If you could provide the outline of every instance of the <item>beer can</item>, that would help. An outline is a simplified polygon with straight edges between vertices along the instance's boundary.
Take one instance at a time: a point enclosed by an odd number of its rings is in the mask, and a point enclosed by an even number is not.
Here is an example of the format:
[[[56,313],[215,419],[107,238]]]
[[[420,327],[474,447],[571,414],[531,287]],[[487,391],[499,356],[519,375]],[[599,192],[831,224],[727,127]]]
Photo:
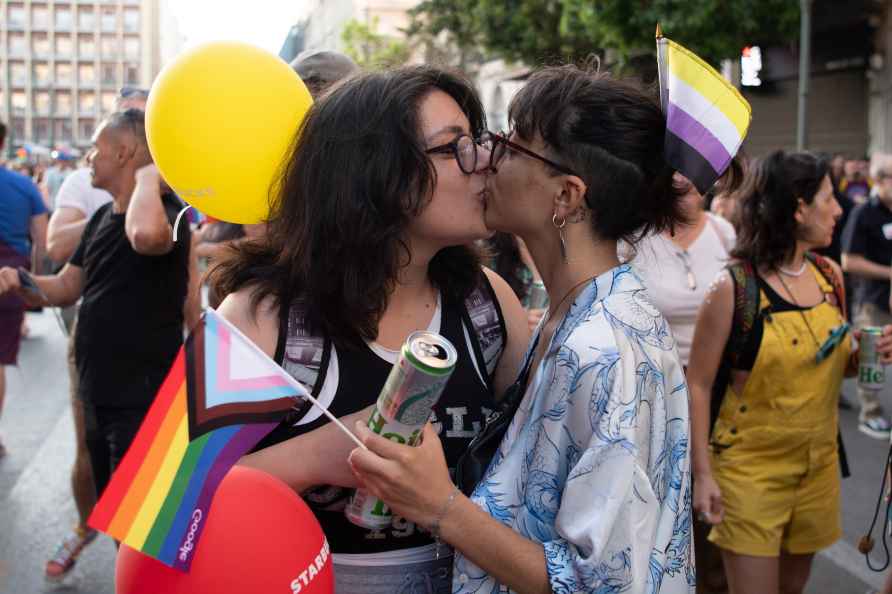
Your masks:
[[[531,309],[543,309],[547,306],[549,299],[547,291],[544,284],[541,280],[534,280],[531,285],[528,296],[528,307]]]
[[[457,360],[457,353],[453,345],[445,338],[435,333],[419,330],[409,336],[381,391],[368,423],[370,429],[383,437],[402,444],[417,445],[424,426],[454,370]],[[356,489],[345,510],[346,517],[353,523],[364,528],[381,529],[388,527],[392,520],[391,512],[384,502],[362,489]]]
[[[885,379],[885,370],[876,347],[876,340],[882,336],[882,327],[866,327],[861,330],[859,353],[858,387],[867,390],[879,391],[884,387]]]

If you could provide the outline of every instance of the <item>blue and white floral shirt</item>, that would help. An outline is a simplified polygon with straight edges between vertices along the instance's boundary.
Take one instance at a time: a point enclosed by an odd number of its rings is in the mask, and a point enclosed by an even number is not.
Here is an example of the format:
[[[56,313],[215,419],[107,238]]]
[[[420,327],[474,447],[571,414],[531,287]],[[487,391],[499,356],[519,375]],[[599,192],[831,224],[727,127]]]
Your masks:
[[[471,499],[495,518],[527,538],[543,545],[552,590],[556,594],[621,592],[635,594],[692,594],[695,589],[692,538],[689,439],[689,403],[684,374],[668,324],[648,299],[646,290],[627,264],[600,275],[583,290],[556,331],[545,356],[532,377],[520,407],[492,463]],[[507,588],[456,551],[452,588],[455,594],[508,592]]]

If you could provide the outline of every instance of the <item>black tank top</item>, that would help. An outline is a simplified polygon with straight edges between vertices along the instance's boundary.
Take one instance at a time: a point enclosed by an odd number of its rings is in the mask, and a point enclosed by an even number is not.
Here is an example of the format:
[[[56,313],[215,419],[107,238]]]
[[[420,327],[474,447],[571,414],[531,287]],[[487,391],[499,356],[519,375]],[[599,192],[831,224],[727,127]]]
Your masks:
[[[493,394],[482,381],[475,367],[473,351],[469,348],[462,319],[465,307],[463,303],[449,303],[443,295],[439,333],[455,345],[458,355],[456,367],[434,411],[432,420],[443,444],[446,460],[451,472],[472,438],[481,430],[484,420],[494,408]],[[328,486],[315,488],[302,495],[318,519],[334,553],[375,553],[405,549],[431,544],[433,540],[430,534],[407,520],[395,516],[390,528],[379,531],[364,529],[349,522],[342,512],[353,490]],[[328,409],[338,418],[374,404],[392,366],[366,346],[360,349],[337,349],[339,386]],[[330,422],[323,416],[307,424],[292,427],[282,424],[259,445],[258,449],[313,430]],[[282,363],[285,351],[283,346],[276,352],[276,362]],[[280,329],[280,338],[284,338],[288,330],[287,319]]]

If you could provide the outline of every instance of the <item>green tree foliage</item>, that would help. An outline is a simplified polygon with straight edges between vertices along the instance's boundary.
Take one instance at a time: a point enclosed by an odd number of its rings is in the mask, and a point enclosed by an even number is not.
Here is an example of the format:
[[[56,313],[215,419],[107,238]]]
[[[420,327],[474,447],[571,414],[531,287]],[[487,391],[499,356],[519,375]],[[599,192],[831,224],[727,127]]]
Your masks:
[[[742,47],[749,44],[766,44],[794,40],[798,32],[799,3],[794,0],[423,0],[413,12],[414,22],[409,31],[412,35],[447,35],[452,43],[460,47],[481,47],[491,56],[533,65],[564,60],[580,61],[592,54],[602,55],[610,49],[622,64],[642,52],[654,52],[654,32],[657,21],[661,24],[665,35],[685,45],[716,65],[721,59],[738,56]]]
[[[345,53],[353,59],[359,66],[365,70],[385,69],[405,64],[411,56],[411,50],[407,42],[377,33],[378,18],[374,17],[370,25],[356,20],[351,20],[344,27],[341,37],[345,45]]]

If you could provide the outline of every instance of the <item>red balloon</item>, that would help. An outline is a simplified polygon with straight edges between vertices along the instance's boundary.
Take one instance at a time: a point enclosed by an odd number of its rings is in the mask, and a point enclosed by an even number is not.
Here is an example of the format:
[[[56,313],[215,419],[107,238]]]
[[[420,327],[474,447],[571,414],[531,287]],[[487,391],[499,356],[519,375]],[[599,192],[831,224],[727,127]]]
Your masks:
[[[334,577],[328,543],[315,517],[300,497],[280,480],[258,470],[236,466],[230,471],[221,483],[210,508],[207,521],[194,555],[189,573],[182,573],[125,545],[121,545],[116,564],[116,594],[247,594],[280,592],[284,594],[330,594],[334,592]]]

